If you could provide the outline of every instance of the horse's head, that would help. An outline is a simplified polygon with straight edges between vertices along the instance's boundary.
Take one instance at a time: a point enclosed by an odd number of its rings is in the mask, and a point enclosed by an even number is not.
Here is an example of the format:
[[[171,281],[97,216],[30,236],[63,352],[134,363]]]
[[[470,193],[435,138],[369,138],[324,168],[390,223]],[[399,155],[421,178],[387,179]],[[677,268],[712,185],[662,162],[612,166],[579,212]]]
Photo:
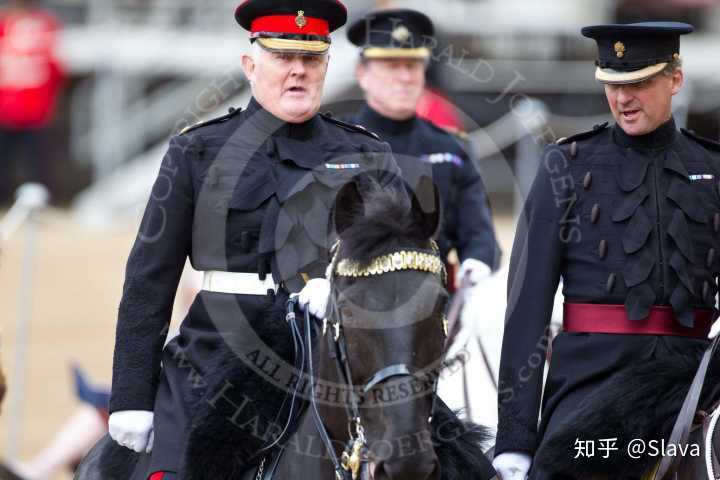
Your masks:
[[[339,348],[339,358],[345,357],[346,373],[357,394],[357,411],[370,462],[370,473],[375,480],[439,480],[440,474],[439,463],[431,442],[430,423],[445,335],[444,312],[447,296],[444,286],[445,270],[432,238],[440,222],[439,196],[431,180],[424,176],[415,192],[408,192],[411,198],[409,207],[405,191],[374,186],[363,189],[353,182],[342,189],[337,198],[335,221],[340,240],[331,266],[333,291],[329,320]]]

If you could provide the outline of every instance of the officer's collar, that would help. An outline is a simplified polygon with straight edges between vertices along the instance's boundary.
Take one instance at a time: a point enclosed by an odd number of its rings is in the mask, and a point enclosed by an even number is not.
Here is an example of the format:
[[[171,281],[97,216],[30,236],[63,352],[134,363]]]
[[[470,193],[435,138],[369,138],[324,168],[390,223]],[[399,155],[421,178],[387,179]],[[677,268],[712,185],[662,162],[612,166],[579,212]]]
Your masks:
[[[300,123],[290,123],[276,117],[261,106],[254,97],[251,97],[247,107],[243,113],[259,130],[269,136],[278,137],[285,137],[303,140],[310,138],[314,129],[317,125],[318,119],[318,115],[313,116],[310,120]]]
[[[378,133],[382,136],[384,134],[391,134],[408,132],[415,128],[416,118],[414,115],[408,119],[402,121],[394,120],[384,116],[372,109],[369,105],[365,104],[359,113],[358,118],[359,123],[370,130]]]
[[[660,149],[669,146],[675,139],[678,131],[673,117],[655,130],[647,134],[634,136],[629,135],[616,123],[613,128],[613,135],[615,142],[624,147],[630,147],[642,149]]]

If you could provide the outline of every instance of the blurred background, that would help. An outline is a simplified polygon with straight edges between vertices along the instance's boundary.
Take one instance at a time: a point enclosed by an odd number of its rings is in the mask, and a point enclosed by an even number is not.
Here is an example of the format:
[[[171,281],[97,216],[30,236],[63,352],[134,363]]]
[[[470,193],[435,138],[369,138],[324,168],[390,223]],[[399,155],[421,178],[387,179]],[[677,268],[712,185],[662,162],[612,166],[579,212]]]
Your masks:
[[[125,262],[169,136],[185,126],[226,112],[230,106],[245,107],[250,90],[240,70],[240,55],[250,47],[245,33],[235,24],[232,13],[238,0],[27,0],[0,2],[0,65],[0,357],[9,388],[0,417],[0,460],[29,460],[38,456],[81,405],[102,404],[100,395],[110,379],[116,310],[121,292]],[[548,141],[588,129],[610,119],[602,87],[594,81],[595,43],[579,35],[582,25],[659,19],[692,22],[697,33],[683,38],[682,54],[687,83],[673,105],[678,124],[718,140],[720,127],[720,0],[427,0],[397,1],[344,0],[353,20],[375,7],[404,6],[423,11],[435,21],[438,34],[429,73],[429,91],[420,113],[469,134],[491,201],[506,264],[509,258],[517,210],[536,169],[539,149]],[[339,114],[353,110],[362,99],[353,74],[358,55],[341,31],[335,32],[324,100],[327,109]],[[472,335],[481,337],[491,371],[497,372],[503,308],[485,300],[504,297],[504,281],[499,280],[471,299],[465,309],[466,323],[473,324]],[[476,345],[469,353],[473,381],[472,418],[495,426],[495,392]],[[447,375],[442,394],[461,405],[460,375]],[[183,316],[188,295],[180,295],[175,316]],[[86,385],[70,366],[78,365],[91,381]],[[191,273],[183,287],[190,293],[195,285]],[[444,97],[454,108],[437,107]],[[72,478],[68,472],[46,478]],[[18,187],[36,181],[41,186]]]

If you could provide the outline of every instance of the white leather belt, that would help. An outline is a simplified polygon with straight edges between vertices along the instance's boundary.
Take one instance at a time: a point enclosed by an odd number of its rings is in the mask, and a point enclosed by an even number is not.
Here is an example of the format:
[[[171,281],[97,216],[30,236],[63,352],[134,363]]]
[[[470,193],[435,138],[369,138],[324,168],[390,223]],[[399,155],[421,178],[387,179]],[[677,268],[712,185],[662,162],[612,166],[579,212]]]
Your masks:
[[[204,271],[202,290],[212,292],[234,294],[259,295],[267,295],[269,290],[277,293],[278,287],[273,280],[272,275],[268,274],[264,281],[260,279],[258,274],[254,273],[215,271]]]

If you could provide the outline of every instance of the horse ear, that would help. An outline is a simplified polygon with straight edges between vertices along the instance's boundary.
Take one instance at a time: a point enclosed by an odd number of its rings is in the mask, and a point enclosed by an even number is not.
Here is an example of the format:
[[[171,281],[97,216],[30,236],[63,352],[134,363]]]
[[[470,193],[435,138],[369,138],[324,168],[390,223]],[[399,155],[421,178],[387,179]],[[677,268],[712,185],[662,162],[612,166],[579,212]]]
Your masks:
[[[352,181],[345,184],[339,191],[336,197],[334,208],[334,220],[336,232],[340,236],[353,222],[358,214],[364,210],[364,205],[362,195],[361,195],[356,181]]]
[[[441,211],[439,192],[431,178],[423,174],[417,183],[417,187],[414,192],[410,192],[412,199],[412,211],[420,225],[424,236],[428,238],[434,237],[440,225]]]

